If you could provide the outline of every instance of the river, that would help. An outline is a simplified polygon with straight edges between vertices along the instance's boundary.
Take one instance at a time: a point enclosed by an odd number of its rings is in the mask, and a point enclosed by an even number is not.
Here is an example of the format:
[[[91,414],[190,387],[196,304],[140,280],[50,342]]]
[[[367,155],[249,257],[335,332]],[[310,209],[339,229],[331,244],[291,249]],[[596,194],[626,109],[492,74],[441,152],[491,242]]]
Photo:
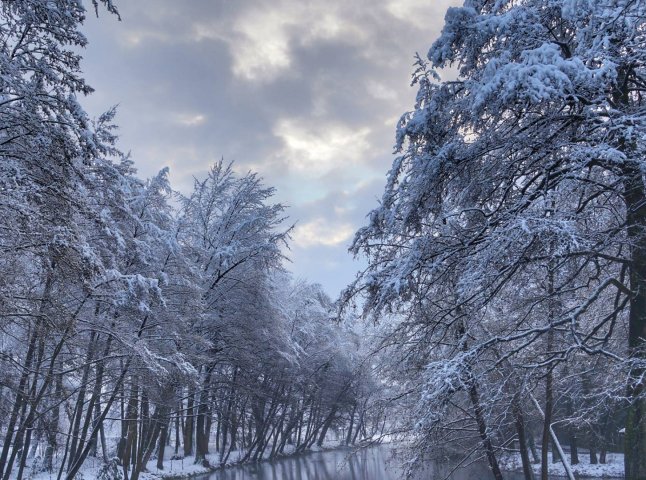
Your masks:
[[[392,447],[385,445],[358,450],[335,450],[305,454],[256,464],[229,468],[199,478],[199,480],[401,480],[404,476],[397,462],[391,458]],[[482,464],[476,464],[452,473],[451,480],[485,480],[492,478],[486,466]],[[425,480],[440,480],[446,477],[450,471],[450,466],[432,464],[417,478]],[[505,472],[505,480],[523,480],[523,475]]]

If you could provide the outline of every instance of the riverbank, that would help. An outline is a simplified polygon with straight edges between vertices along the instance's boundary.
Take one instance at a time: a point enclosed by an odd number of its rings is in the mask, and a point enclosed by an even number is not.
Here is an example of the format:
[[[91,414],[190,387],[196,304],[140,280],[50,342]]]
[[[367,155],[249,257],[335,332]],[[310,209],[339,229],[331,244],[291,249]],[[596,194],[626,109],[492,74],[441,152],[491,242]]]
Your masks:
[[[157,468],[157,459],[153,459],[148,462],[146,470],[140,474],[140,480],[177,480],[186,479],[207,474],[224,469],[248,464],[249,462],[243,464],[239,461],[245,455],[246,451],[233,451],[229,456],[225,465],[220,466],[220,456],[216,453],[208,454],[206,457],[210,466],[194,463],[194,457],[177,458],[172,451],[167,451],[162,470]],[[117,465],[116,461],[106,464],[100,459],[89,457],[76,476],[76,480],[113,480],[122,478],[121,467]],[[56,478],[57,468],[52,473],[44,471],[38,472],[39,463],[38,456],[27,464],[24,478],[31,480],[51,480]],[[311,453],[344,449],[348,448],[336,442],[327,442],[321,447],[315,446],[307,450],[299,452],[292,450],[285,453],[278,458],[294,457]],[[262,461],[270,460],[267,453]],[[16,476],[12,474],[9,480],[14,480]],[[214,444],[211,450],[215,450]]]
[[[220,457],[218,453],[207,454],[206,458],[210,466],[194,463],[194,457],[179,458],[172,449],[166,449],[162,470],[157,468],[157,459],[151,459],[147,464],[145,471],[140,474],[139,480],[179,480],[206,475],[214,472],[237,467],[252,465],[259,462],[240,462],[247,452],[242,450],[232,451],[228,457],[224,466],[220,465]],[[118,464],[116,458],[106,464],[100,458],[89,457],[76,475],[76,480],[118,480],[123,478],[122,469]],[[260,462],[299,457],[314,453],[347,450],[354,448],[341,444],[338,439],[331,439],[320,447],[316,445],[306,450],[296,452],[295,448],[288,445],[282,455],[271,459],[268,452]],[[53,480],[57,477],[58,467],[57,465],[52,472],[44,471],[39,471],[41,463],[40,456],[36,455],[27,462],[23,478],[30,480]],[[13,472],[8,480],[15,480],[16,476]],[[211,451],[215,451],[215,443],[209,447]]]
[[[589,455],[580,452],[579,459],[579,463],[571,466],[573,472],[577,477],[596,478],[624,478],[624,458],[623,454],[617,453],[607,453],[607,464],[591,464]],[[502,457],[500,460],[500,468],[507,471],[522,471],[522,464],[519,452]],[[557,463],[550,463],[548,468],[550,477],[555,476],[567,478],[564,466],[560,461]],[[540,474],[541,468],[541,464],[531,464],[535,474]]]
[[[178,459],[169,458],[164,460],[162,470],[157,468],[157,459],[149,461],[146,471],[140,475],[140,479],[145,480],[181,480],[211,473],[225,469],[245,465],[239,462],[246,452],[242,451],[234,451],[229,456],[224,466],[220,465],[220,456],[216,453],[206,455],[210,467],[207,467],[193,463],[193,457]],[[306,454],[325,451],[330,451],[349,448],[334,442],[323,443],[321,447],[315,446],[303,451],[297,452],[293,449],[292,451],[287,451],[278,457],[274,457],[274,459],[293,457]],[[263,457],[262,462],[271,460],[268,454]]]

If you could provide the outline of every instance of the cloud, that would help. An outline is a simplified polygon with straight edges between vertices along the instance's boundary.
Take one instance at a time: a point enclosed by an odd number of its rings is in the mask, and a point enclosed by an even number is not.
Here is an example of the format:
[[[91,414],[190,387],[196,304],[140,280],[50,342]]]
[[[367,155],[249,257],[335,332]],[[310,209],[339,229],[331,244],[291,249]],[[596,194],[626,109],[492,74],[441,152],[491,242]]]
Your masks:
[[[198,126],[204,124],[208,118],[202,114],[177,114],[176,117],[176,122],[180,125],[188,127]]]
[[[460,0],[289,0],[232,2],[228,0],[142,0],[119,3],[122,23],[107,15],[97,19],[89,15],[85,30],[90,45],[83,51],[85,76],[97,92],[82,101],[95,116],[115,104],[120,104],[117,121],[120,125],[120,148],[131,152],[142,176],[150,176],[170,164],[172,185],[188,194],[195,176],[202,176],[211,164],[223,157],[240,171],[257,170],[268,184],[277,188],[276,200],[288,204],[290,217],[297,222],[291,253],[294,273],[322,283],[333,295],[352,279],[355,268],[346,250],[354,232],[365,222],[365,215],[374,207],[392,160],[391,154],[397,118],[414,104],[415,90],[409,88],[414,52],[425,52],[440,32],[446,7]]]
[[[286,159],[290,169],[292,169],[299,175],[318,177],[330,171],[337,170],[361,161],[370,147],[367,138],[370,133],[369,127],[351,128],[341,124],[317,125],[308,125],[297,120],[286,119],[278,122],[274,129],[274,134],[283,141],[284,147],[278,156]]]
[[[292,67],[295,46],[300,45],[304,46],[313,45],[320,41],[352,37],[356,39],[363,38],[365,30],[352,22],[339,7],[342,2],[309,2],[277,1],[270,4],[247,2],[246,7],[241,7],[225,23],[219,19],[196,22],[193,28],[195,40],[213,39],[225,42],[230,48],[233,61],[233,74],[244,80],[255,82],[264,82],[273,80],[278,76]]]
[[[248,80],[257,80],[265,78],[271,78],[280,71],[289,68],[291,61],[289,50],[289,37],[286,30],[291,22],[290,17],[279,11],[265,7],[261,9],[254,9],[247,12],[234,24],[234,32],[238,34],[233,36],[234,41],[230,43],[234,59],[233,72],[236,76],[242,77]]]
[[[443,18],[445,12],[451,6],[455,6],[458,2],[451,0],[435,0],[431,1],[425,0],[391,0],[386,3],[386,10],[396,18],[420,29],[427,28],[429,24],[437,28],[437,26]]]
[[[317,218],[303,224],[297,225],[293,234],[293,240],[295,245],[301,248],[305,248],[313,246],[338,246],[342,244],[347,244],[355,230],[354,226],[348,223],[342,224],[328,221],[322,218]]]

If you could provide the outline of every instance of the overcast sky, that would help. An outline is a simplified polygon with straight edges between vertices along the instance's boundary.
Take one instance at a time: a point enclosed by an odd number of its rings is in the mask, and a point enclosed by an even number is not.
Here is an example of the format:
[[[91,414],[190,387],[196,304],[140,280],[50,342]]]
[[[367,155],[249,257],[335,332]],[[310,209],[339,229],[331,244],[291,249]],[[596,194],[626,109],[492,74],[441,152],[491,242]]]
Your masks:
[[[103,12],[100,19],[88,18],[85,31],[90,43],[84,55],[84,72],[96,92],[83,102],[93,115],[119,103],[120,148],[131,152],[141,176],[146,177],[169,165],[173,187],[188,194],[194,176],[201,177],[212,163],[221,158],[234,161],[237,171],[257,170],[268,184],[277,188],[276,199],[289,206],[289,215],[296,224],[290,255],[293,274],[322,284],[333,297],[351,280],[360,265],[346,251],[356,229],[365,224],[367,214],[377,204],[391,162],[396,122],[402,113],[412,108],[415,90],[409,86],[415,51],[424,55],[442,27],[445,10],[457,0],[237,0],[130,0],[117,2],[122,18],[121,23]]]

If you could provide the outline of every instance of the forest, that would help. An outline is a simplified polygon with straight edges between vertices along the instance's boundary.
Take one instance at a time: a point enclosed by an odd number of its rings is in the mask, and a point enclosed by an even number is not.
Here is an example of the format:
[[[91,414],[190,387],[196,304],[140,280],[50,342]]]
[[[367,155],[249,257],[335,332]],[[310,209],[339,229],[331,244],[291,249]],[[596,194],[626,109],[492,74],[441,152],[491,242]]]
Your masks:
[[[102,480],[135,480],[168,467],[166,458],[209,468],[266,460],[333,445],[360,448],[387,440],[401,447],[409,475],[428,462],[451,460],[456,467],[482,462],[496,480],[516,467],[526,480],[549,480],[552,466],[561,462],[568,476],[578,463],[604,465],[613,454],[623,454],[622,474],[629,480],[646,479],[646,10],[645,0],[470,0],[448,10],[441,34],[424,57],[418,54],[411,83],[418,93],[412,110],[403,114],[395,131],[395,156],[379,201],[355,235],[349,251],[366,264],[338,299],[330,298],[321,285],[289,274],[289,251],[294,221],[258,172],[243,173],[222,159],[195,180],[191,192],[180,193],[171,186],[167,167],[149,179],[139,178],[135,162],[118,142],[116,108],[92,119],[79,100],[93,92],[82,72],[82,49],[91,47],[81,29],[88,15],[120,17],[113,0],[2,0],[0,14],[0,480],[88,478],[87,464],[100,464],[96,474]]]
[[[329,428],[344,421],[348,443],[370,435],[381,415],[370,399],[370,377],[358,360],[362,346],[357,333],[332,321],[333,303],[318,285],[292,279],[284,267],[284,252],[291,231],[281,204],[272,201],[273,192],[256,173],[238,175],[223,161],[214,166],[187,197],[172,192],[166,169],[145,182],[137,177],[132,161],[116,149],[112,110],[96,120],[89,119],[75,96],[92,91],[80,75],[80,57],[72,48],[87,43],[78,28],[87,12],[78,1],[42,1],[2,2],[0,192],[1,227],[0,346],[0,475],[4,480],[29,478],[37,471],[50,472],[53,478],[74,478],[88,457],[101,458],[108,466],[115,457],[125,478],[136,480],[153,455],[163,460],[165,448],[204,463],[211,437],[224,465],[232,451],[242,451],[239,461],[250,461],[321,444]],[[118,14],[111,2],[103,2],[108,14]]]
[[[604,462],[609,449],[625,453],[625,479],[646,479],[646,204],[645,164],[646,142],[646,3],[636,0],[549,0],[503,1],[469,0],[462,7],[449,9],[441,36],[432,45],[426,58],[419,57],[412,82],[419,88],[414,109],[402,116],[397,131],[397,156],[389,172],[380,205],[370,213],[368,225],[358,232],[351,250],[369,257],[369,266],[351,289],[365,292],[367,315],[397,317],[389,342],[400,356],[395,368],[411,393],[416,456],[433,455],[449,445],[487,460],[493,477],[501,480],[500,454],[516,443],[526,480],[532,478],[530,451],[541,463],[541,480],[548,479],[549,450],[557,437],[569,446],[569,463],[579,463],[578,447],[585,446],[592,464]],[[442,82],[441,73],[456,77]],[[540,459],[533,443],[540,441]]]

